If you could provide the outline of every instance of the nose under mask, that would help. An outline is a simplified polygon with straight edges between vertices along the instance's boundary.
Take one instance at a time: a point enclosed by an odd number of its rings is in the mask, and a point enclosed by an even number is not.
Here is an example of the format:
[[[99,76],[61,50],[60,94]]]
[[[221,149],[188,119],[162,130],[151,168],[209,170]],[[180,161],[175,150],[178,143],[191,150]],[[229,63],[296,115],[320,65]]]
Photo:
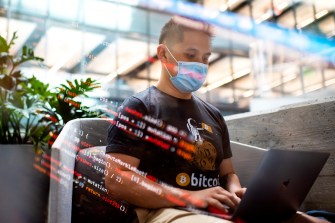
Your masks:
[[[185,93],[189,93],[193,92],[197,90],[202,86],[205,81],[207,74],[208,69],[208,65],[206,64],[201,63],[197,62],[193,62],[177,61],[167,46],[165,46],[167,50],[171,55],[176,62],[177,62],[178,70],[176,76],[172,76],[164,63],[164,65],[166,69],[170,76],[170,79],[172,83],[180,92]]]

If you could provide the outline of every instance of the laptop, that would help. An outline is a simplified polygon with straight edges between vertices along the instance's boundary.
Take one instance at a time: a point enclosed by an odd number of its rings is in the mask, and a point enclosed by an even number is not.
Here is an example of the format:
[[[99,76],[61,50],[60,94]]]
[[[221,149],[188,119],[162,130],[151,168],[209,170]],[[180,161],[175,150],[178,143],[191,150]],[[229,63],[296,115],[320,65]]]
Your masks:
[[[229,214],[225,214],[216,212],[210,212],[187,207],[188,210],[203,214],[212,215],[220,218],[232,220],[236,222],[280,222],[289,218],[298,210],[327,160],[330,154],[329,153],[310,151],[299,151],[271,149],[264,156],[257,170],[255,175],[248,184],[246,192],[237,208]]]

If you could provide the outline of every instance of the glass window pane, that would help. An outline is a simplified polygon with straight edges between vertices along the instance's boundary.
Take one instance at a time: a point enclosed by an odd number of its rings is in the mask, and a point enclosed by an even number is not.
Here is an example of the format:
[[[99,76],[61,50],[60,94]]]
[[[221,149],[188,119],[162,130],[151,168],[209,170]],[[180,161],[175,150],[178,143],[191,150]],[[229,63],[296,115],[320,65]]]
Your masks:
[[[91,0],[87,0],[86,2],[85,0],[84,8],[82,9],[85,13],[85,15],[84,20],[86,25],[87,25],[114,30],[116,29],[117,16],[117,8],[116,4],[108,2],[102,1]]]
[[[79,0],[49,0],[49,9],[50,17],[63,20],[74,20],[78,19],[78,7],[80,7],[80,4]]]

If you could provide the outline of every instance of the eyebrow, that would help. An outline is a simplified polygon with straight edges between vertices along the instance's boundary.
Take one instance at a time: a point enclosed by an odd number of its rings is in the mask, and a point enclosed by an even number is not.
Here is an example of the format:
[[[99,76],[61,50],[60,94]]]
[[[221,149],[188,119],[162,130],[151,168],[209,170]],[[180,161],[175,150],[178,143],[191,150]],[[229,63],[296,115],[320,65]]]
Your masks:
[[[194,48],[189,48],[184,51],[194,51],[199,52],[199,50]],[[210,52],[208,52],[203,55],[209,56],[213,53]]]
[[[209,56],[213,53],[209,52],[204,55]]]

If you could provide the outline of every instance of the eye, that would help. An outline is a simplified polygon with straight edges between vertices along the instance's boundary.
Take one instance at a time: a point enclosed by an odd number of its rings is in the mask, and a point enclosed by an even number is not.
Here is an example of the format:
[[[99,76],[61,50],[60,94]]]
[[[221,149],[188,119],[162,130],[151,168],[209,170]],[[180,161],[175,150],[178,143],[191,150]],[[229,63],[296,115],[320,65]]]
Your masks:
[[[206,63],[206,65],[209,61],[209,56],[207,56],[203,58],[203,63]]]
[[[188,59],[194,59],[196,55],[194,54],[185,54]]]

